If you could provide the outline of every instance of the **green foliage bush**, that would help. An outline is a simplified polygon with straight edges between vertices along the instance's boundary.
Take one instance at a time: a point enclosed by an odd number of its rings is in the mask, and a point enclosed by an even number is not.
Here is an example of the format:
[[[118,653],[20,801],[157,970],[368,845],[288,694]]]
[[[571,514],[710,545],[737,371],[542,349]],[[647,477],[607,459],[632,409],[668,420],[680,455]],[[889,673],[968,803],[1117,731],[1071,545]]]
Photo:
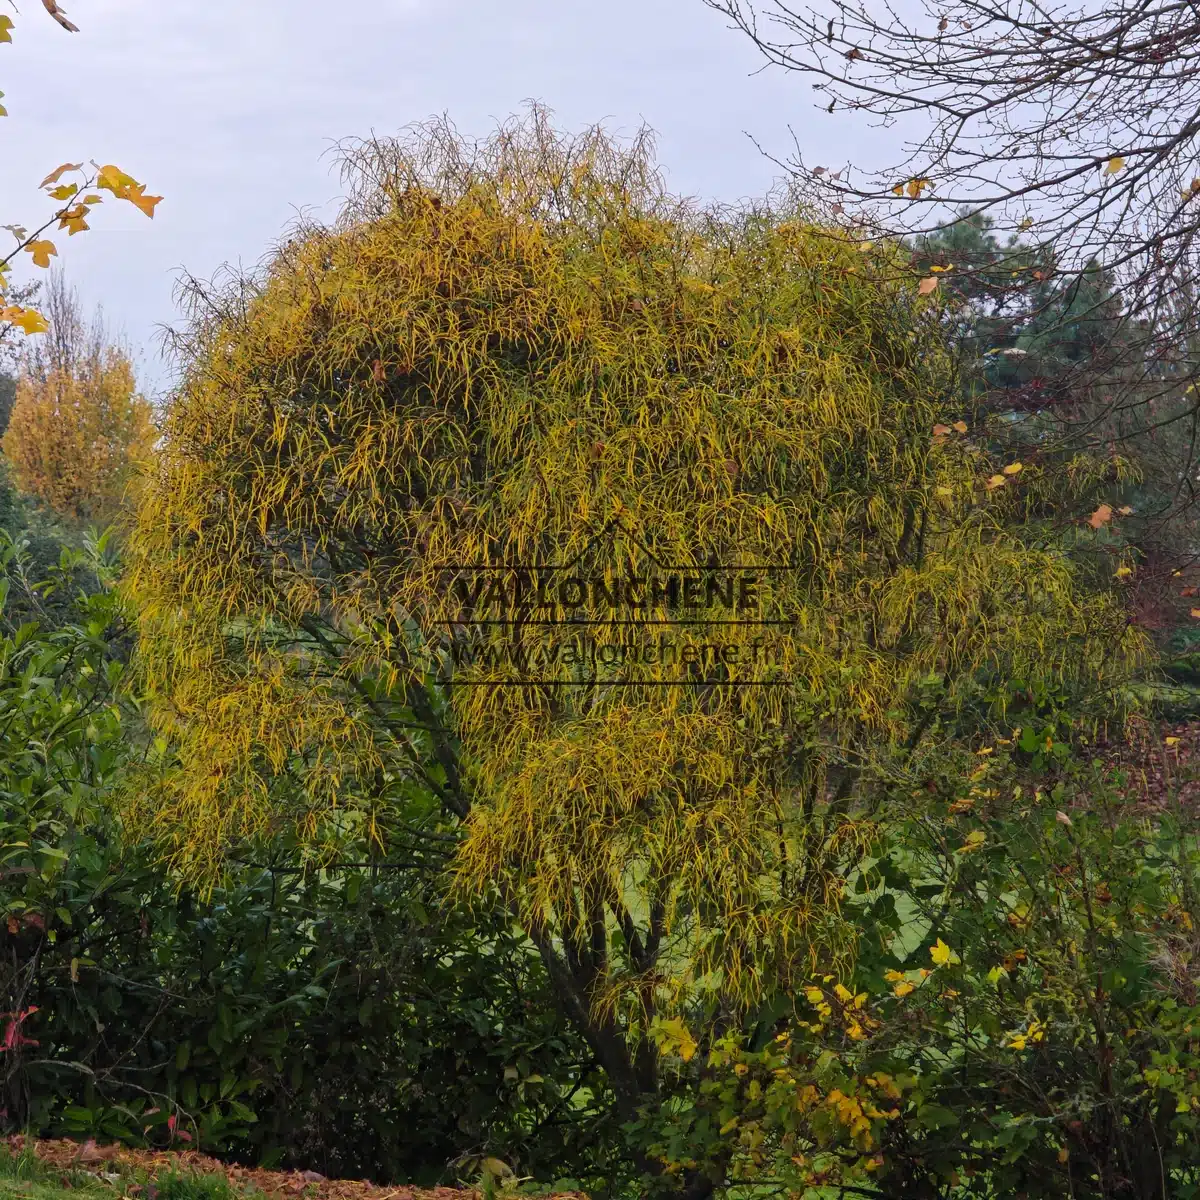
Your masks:
[[[75,622],[46,631],[31,623],[0,639],[0,907],[0,1033],[12,1039],[0,1056],[0,1118],[7,1129],[176,1146],[192,1145],[253,1161],[313,1167],[326,1174],[429,1181],[448,1175],[462,1156],[500,1153],[529,1174],[576,1162],[603,1133],[603,1087],[588,1054],[554,1014],[537,954],[498,917],[471,920],[443,903],[439,870],[450,843],[425,814],[409,811],[408,828],[429,827],[429,836],[393,846],[390,861],[351,843],[342,848],[349,865],[306,863],[282,841],[265,846],[259,863],[241,865],[209,896],[181,890],[154,848],[121,823],[111,801],[137,770],[153,772],[166,747],[148,742],[124,683],[126,646],[121,608],[114,591],[80,595]]]
[[[843,975],[816,973],[808,987],[761,1024],[758,1037],[718,1039],[703,1061],[668,1030],[658,1040],[678,1071],[697,1076],[702,1101],[644,1125],[639,1134],[679,1168],[725,1158],[734,1177],[784,1179],[791,1195],[853,1194],[886,1197],[1192,1197],[1200,1194],[1200,823],[1190,813],[1137,814],[1127,809],[1120,775],[1105,779],[1092,767],[1062,771],[1038,788],[1013,769],[1013,758],[1031,760],[1018,742],[982,755],[941,795],[887,833],[849,902],[862,934],[854,969]]]

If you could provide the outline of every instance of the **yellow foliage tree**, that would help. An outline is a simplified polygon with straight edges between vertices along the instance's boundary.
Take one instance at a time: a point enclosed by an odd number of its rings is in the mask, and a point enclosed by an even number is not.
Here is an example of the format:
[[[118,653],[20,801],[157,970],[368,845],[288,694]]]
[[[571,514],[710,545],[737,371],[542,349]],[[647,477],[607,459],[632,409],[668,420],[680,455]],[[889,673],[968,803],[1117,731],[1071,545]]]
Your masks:
[[[259,279],[197,297],[196,319],[181,341],[186,371],[132,537],[130,584],[139,601],[141,662],[155,725],[177,745],[180,765],[143,800],[179,866],[203,875],[235,840],[288,823],[314,841],[354,822],[373,830],[381,811],[415,788],[437,797],[462,837],[455,869],[462,894],[499,896],[535,939],[565,1010],[580,1023],[628,1116],[657,1092],[650,1028],[684,1003],[731,1016],[849,945],[836,916],[843,872],[864,846],[880,777],[903,778],[932,723],[979,701],[983,678],[1119,680],[1146,648],[1109,592],[1087,588],[1029,515],[1047,510],[1063,478],[1033,462],[1009,474],[958,416],[936,310],[896,249],[829,237],[789,200],[747,211],[702,210],[665,192],[645,139],[624,147],[597,130],[564,138],[537,109],[478,146],[439,124],[349,152],[350,203],[334,228],[302,226]],[[698,624],[671,627],[682,658],[720,636],[722,657],[699,673],[674,661],[546,662],[546,631],[529,602],[514,601],[495,626],[479,623],[471,570],[532,574],[591,561],[608,584],[675,566],[692,575],[763,570],[754,623],[725,624],[718,595],[693,596]],[[1076,492],[1101,487],[1122,465],[1075,460],[1067,473]],[[572,620],[613,624],[610,598],[597,588],[571,606]],[[643,639],[670,604],[659,599],[638,610]],[[769,664],[759,652],[770,628],[778,643]]]
[[[18,487],[56,512],[73,519],[104,520],[115,514],[135,462],[151,453],[156,436],[151,407],[136,391],[133,368],[128,355],[116,346],[93,345],[79,361],[51,365],[41,373],[24,372],[19,378],[10,423],[0,444]]]

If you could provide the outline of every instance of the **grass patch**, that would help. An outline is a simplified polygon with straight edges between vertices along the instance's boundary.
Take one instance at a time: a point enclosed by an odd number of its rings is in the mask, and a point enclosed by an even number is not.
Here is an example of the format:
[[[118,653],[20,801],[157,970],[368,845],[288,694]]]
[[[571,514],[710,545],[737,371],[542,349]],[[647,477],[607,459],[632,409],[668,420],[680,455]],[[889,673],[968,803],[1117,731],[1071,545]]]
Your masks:
[[[75,1200],[111,1200],[113,1189],[84,1170],[66,1171],[41,1162],[30,1147],[15,1155],[6,1147],[0,1146],[0,1200],[64,1200],[67,1196]]]
[[[63,1169],[37,1159],[31,1146],[16,1154],[0,1144],[0,1200],[114,1200],[119,1197],[135,1200],[247,1200],[248,1192],[233,1186],[225,1176],[216,1173],[182,1172],[172,1169],[152,1175],[106,1162],[102,1175],[83,1169]]]

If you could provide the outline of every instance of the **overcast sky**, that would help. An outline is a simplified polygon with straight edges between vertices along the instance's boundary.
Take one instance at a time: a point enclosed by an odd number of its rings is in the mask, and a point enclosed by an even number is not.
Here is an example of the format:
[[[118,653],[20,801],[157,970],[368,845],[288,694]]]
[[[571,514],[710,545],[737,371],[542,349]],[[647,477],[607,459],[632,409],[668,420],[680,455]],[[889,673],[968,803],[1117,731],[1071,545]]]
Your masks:
[[[779,172],[746,135],[782,157],[791,152],[791,126],[809,164],[866,166],[885,149],[880,136],[847,117],[814,109],[809,81],[772,70],[763,73],[753,48],[699,0],[341,0],[61,0],[82,32],[65,33],[31,0],[19,0],[12,45],[0,45],[0,81],[9,115],[1,125],[5,163],[0,185],[0,220],[32,226],[49,203],[35,189],[40,179],[63,160],[114,163],[165,197],[152,223],[127,204],[108,203],[95,213],[91,229],[73,238],[55,234],[62,264],[88,306],[98,302],[139,353],[139,374],[149,391],[160,391],[169,377],[159,356],[156,326],[178,319],[171,292],[179,267],[206,278],[224,262],[253,265],[302,208],[334,211],[340,187],[328,150],[339,137],[394,132],[412,122],[446,112],[465,135],[483,135],[530,98],[549,104],[559,125],[571,131],[603,119],[616,131],[632,132],[644,121],[658,133],[659,156],[675,191],[728,201],[762,194]]]

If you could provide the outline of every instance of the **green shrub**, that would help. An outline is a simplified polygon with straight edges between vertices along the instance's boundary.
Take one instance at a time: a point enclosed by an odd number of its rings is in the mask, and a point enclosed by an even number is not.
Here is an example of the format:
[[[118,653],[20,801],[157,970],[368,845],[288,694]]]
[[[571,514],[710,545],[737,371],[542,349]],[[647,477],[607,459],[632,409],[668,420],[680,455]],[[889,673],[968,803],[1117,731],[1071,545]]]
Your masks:
[[[1200,1195],[1200,830],[1190,813],[1139,815],[1125,807],[1120,776],[1104,780],[1095,769],[1069,772],[1039,789],[1018,781],[1004,745],[979,756],[962,784],[892,830],[859,882],[853,906],[862,934],[854,970],[843,977],[817,972],[793,1005],[762,1023],[757,1040],[726,1038],[701,1063],[683,1061],[681,1040],[664,1030],[659,1043],[676,1068],[700,1076],[702,1102],[641,1129],[653,1150],[681,1168],[727,1155],[742,1178],[783,1178],[794,1195],[819,1196],[827,1186],[872,1196],[1182,1198]]]
[[[419,796],[393,822],[411,832],[392,837],[386,854],[348,835],[338,865],[307,862],[283,840],[244,849],[242,864],[209,896],[182,889],[153,848],[122,823],[112,802],[137,771],[155,772],[167,747],[148,740],[125,684],[126,641],[121,606],[112,590],[81,595],[72,621],[47,630],[27,623],[0,641],[0,1013],[0,1038],[0,1125],[6,1130],[202,1148],[246,1160],[319,1169],[323,1174],[434,1181],[464,1154],[496,1154],[546,1178],[563,1161],[580,1165],[601,1133],[592,1102],[604,1093],[589,1054],[554,1014],[539,956],[500,914],[469,917],[443,901],[440,868],[450,844]]]

